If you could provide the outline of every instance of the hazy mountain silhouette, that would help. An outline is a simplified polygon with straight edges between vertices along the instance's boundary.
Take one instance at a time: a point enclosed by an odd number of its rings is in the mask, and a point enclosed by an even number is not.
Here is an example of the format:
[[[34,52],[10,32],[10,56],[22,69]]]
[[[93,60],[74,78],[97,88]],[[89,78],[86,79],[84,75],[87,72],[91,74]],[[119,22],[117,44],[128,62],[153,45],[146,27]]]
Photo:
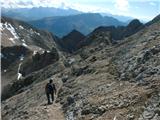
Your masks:
[[[47,17],[58,16],[62,16],[73,15],[83,13],[81,12],[70,8],[66,9],[59,8],[49,7],[35,7],[31,8],[2,8],[1,13],[2,11],[2,16],[10,17],[13,18],[26,21],[36,20],[41,19]]]
[[[75,29],[86,35],[87,34],[88,34],[97,27],[100,26],[108,26],[112,25],[116,26],[125,25],[124,23],[119,21],[116,19],[115,18],[106,16],[104,17],[97,13],[85,13],[87,14],[70,15],[71,16],[55,17],[45,18],[40,20],[34,21],[32,21],[29,23],[36,27],[40,29],[43,29],[48,30],[53,33],[60,37],[61,37],[67,34],[73,30],[74,29]]]

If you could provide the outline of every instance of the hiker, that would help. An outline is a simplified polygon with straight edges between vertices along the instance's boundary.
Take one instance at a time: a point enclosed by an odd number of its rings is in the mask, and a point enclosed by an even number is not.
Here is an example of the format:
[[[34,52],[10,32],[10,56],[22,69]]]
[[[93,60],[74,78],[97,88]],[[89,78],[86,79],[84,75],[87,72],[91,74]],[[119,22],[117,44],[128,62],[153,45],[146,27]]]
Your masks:
[[[48,82],[45,88],[46,96],[47,96],[48,104],[52,104],[54,100],[54,94],[56,94],[56,88],[54,83],[53,85],[53,80],[51,79],[50,78],[49,83]],[[50,102],[50,95],[51,97],[52,102]]]

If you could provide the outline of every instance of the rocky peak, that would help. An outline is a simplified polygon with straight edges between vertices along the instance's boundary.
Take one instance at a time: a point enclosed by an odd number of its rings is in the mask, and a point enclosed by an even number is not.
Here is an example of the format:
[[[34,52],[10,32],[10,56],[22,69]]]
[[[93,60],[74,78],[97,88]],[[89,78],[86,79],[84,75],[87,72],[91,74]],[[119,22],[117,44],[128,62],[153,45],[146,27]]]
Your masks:
[[[144,28],[143,22],[142,24],[138,19],[135,19],[131,21],[124,30],[122,34],[123,34],[123,37],[128,37],[136,33],[142,29],[143,28]]]
[[[64,36],[61,40],[57,41],[58,43],[63,49],[64,50],[68,52],[72,52],[76,51],[79,47],[80,43],[85,39],[85,36],[81,33],[78,31],[74,29],[74,30],[71,31],[68,35]]]
[[[73,39],[71,40],[76,39],[77,39],[81,40],[85,38],[85,36],[81,33],[75,29],[73,30],[67,35],[62,38],[64,41],[68,39]]]
[[[142,25],[144,25],[137,19],[135,19],[131,21],[127,26],[129,28],[133,29],[138,27]]]

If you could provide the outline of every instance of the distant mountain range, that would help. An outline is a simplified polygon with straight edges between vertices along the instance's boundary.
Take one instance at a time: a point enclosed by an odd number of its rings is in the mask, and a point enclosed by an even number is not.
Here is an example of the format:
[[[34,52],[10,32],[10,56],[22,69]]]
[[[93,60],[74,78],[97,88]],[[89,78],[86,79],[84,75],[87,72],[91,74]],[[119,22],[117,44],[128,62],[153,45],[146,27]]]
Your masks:
[[[73,15],[67,16],[51,17],[29,22],[31,24],[36,27],[40,29],[48,30],[53,33],[60,37],[61,37],[67,34],[73,30],[75,29],[82,33],[86,35],[88,34],[96,28],[100,26],[108,26],[112,25],[117,26],[126,25],[126,24],[112,17],[104,16],[101,15],[97,13],[86,13],[84,14]]]
[[[94,30],[89,35],[85,36],[79,32],[75,30],[74,30],[67,35],[65,36],[61,39],[57,41],[57,45],[58,43],[60,47],[61,45],[62,50],[66,51],[71,53],[76,51],[83,46],[85,46],[93,42],[93,39],[100,39],[105,40],[106,38],[102,36],[104,36],[108,35],[110,40],[110,43],[107,41],[108,44],[113,44],[117,43],[117,40],[121,40],[132,35],[136,33],[145,27],[145,25],[138,20],[137,19],[133,19],[127,26],[117,26],[119,27],[111,26],[105,26],[107,27],[101,26],[99,27]],[[98,34],[101,33],[103,34]]]
[[[23,8],[3,8],[3,6],[1,10],[2,16],[3,16],[19,20],[22,20],[27,22],[38,28],[42,29],[47,30],[55,34],[60,37],[62,37],[66,35],[75,29],[75,30],[79,31],[85,35],[89,34],[92,31],[96,28],[100,26],[108,26],[112,25],[117,26],[126,25],[133,19],[132,17],[116,15],[113,15],[109,13],[84,13],[80,11],[70,8],[63,8],[47,7],[43,7]]]
[[[12,18],[21,20],[26,21],[36,20],[41,19],[47,17],[58,16],[62,16],[73,15],[83,13],[81,12],[70,8],[66,9],[59,8],[49,7],[35,7],[31,8],[13,8],[15,9],[9,8],[2,8],[1,10],[2,12],[2,16],[10,17]]]
[[[1,13],[2,11],[2,16],[10,17],[13,18],[25,21],[28,21],[41,19],[47,17],[59,16],[63,16],[74,15],[83,13],[84,12],[80,11],[70,8],[65,9],[63,8],[47,7],[41,7],[25,8],[3,8],[2,6]],[[120,21],[124,22],[128,22],[129,23],[133,18],[129,16],[115,15],[108,13],[99,13],[103,16],[106,16],[113,17],[119,20]]]
[[[109,13],[101,13],[102,16],[106,16],[113,17],[120,21],[127,23],[128,23],[132,20],[136,18],[134,18],[129,16],[118,15],[114,15]]]

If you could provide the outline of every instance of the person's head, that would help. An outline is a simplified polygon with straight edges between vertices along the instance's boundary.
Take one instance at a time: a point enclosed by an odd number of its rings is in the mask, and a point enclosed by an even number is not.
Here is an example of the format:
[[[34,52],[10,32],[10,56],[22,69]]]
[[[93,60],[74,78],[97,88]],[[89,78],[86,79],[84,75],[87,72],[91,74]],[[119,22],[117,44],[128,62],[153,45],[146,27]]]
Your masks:
[[[49,83],[52,83],[54,81],[51,79],[50,78]]]

